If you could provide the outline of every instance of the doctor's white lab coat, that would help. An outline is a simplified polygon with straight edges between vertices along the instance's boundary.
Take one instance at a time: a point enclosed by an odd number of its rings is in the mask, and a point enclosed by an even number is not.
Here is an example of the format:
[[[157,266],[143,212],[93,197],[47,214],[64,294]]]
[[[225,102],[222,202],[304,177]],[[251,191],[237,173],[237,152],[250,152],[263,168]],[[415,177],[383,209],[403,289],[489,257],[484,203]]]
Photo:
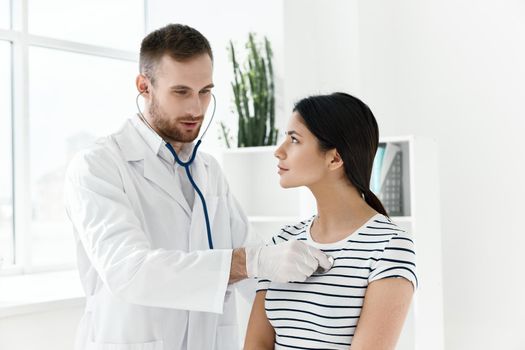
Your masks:
[[[207,154],[199,153],[191,167],[193,177],[206,198],[215,250],[209,250],[201,201],[197,195],[191,211],[179,184],[138,132],[137,124],[129,119],[119,132],[98,141],[95,146],[78,154],[71,162],[66,175],[65,192],[66,208],[75,232],[80,276],[86,295],[86,310],[79,326],[76,348],[84,350],[179,350],[230,350],[239,348],[235,300],[237,287],[249,296],[254,286],[253,281],[245,281],[231,286],[227,285],[231,260],[231,249],[256,242],[254,237],[248,237],[248,225],[246,217],[233,197],[217,162]],[[179,247],[177,238],[186,235],[187,249]]]

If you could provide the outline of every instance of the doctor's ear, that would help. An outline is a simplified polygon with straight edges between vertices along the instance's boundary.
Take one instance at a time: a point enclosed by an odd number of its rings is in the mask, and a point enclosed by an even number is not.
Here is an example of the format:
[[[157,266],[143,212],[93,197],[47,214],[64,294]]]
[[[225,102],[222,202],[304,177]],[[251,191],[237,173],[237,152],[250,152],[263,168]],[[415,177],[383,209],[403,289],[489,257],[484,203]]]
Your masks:
[[[149,82],[147,77],[142,74],[139,74],[136,79],[136,85],[137,89],[141,95],[146,96],[150,95],[149,94]]]

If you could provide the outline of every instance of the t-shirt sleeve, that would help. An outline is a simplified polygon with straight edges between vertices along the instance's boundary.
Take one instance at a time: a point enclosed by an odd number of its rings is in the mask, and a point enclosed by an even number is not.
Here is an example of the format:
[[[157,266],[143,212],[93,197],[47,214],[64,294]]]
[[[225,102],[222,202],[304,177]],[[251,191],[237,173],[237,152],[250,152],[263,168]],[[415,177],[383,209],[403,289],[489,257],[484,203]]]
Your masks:
[[[416,268],[416,259],[414,242],[412,236],[405,232],[401,232],[390,239],[382,253],[374,264],[370,275],[367,281],[370,283],[374,281],[386,278],[404,278],[410,281],[416,290],[418,286],[418,282]]]
[[[257,283],[256,292],[263,291],[267,291],[271,282],[270,280],[265,279],[261,279],[257,281]]]

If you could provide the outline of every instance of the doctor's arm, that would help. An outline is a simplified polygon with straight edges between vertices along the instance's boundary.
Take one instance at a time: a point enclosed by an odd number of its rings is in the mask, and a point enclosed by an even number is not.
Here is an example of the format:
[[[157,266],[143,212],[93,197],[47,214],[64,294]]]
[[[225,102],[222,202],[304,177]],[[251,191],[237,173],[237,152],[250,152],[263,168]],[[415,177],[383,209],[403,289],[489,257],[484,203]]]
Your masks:
[[[232,253],[232,257],[230,270],[229,279],[228,283],[230,284],[235,283],[248,278],[246,267],[246,253],[244,248],[235,248]]]
[[[125,192],[122,176],[115,164],[120,161],[99,150],[92,150],[76,156],[71,162],[66,175],[65,190],[66,210],[89,259],[107,288],[117,297],[127,302],[141,305],[221,313],[230,270],[232,250],[222,250],[186,252],[176,250],[156,249],[152,248]]]
[[[385,278],[370,283],[366,292],[363,306],[357,327],[352,341],[351,350],[394,350],[400,334],[409,309],[413,294],[413,286],[411,282],[404,278]]]
[[[316,248],[310,246],[301,241],[295,240],[291,240],[275,245],[245,247],[233,250],[229,281],[232,283],[247,277],[252,278],[266,279],[276,282],[303,282],[315,272],[320,266],[325,270],[331,268],[331,263],[323,252]]]
[[[259,350],[274,349],[275,332],[266,315],[264,305],[266,293],[265,289],[257,292],[250,316],[245,339],[244,350]]]
[[[259,245],[263,244],[262,240],[259,237],[249,230],[249,221],[244,211],[236,199],[231,191],[228,183],[220,167],[216,161],[212,159],[222,179],[222,185],[227,189],[228,207],[230,215],[230,220],[229,224],[232,235],[232,244],[233,248],[229,279],[228,283],[230,284],[245,280],[248,276],[246,268],[246,253],[243,247],[248,245]],[[252,286],[248,286],[240,291],[244,293],[251,294]]]

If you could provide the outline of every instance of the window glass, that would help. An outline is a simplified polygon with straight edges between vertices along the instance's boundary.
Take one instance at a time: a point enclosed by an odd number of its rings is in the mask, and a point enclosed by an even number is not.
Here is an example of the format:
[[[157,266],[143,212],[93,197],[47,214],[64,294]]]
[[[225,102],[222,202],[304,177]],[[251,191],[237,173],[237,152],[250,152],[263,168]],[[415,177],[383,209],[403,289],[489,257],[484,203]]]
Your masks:
[[[28,0],[28,29],[31,34],[84,43],[132,51],[136,52],[140,46],[140,41],[144,33],[144,7],[143,0]]]
[[[12,128],[11,124],[12,120],[11,109],[11,50],[10,43],[5,41],[0,41],[0,260],[3,260],[3,266],[9,265],[14,262],[13,231],[13,211],[12,188]]]
[[[5,29],[9,29],[10,27],[10,0],[0,0],[0,28]]]
[[[31,47],[29,52],[30,134],[30,161],[32,204],[32,260],[35,265],[62,263],[74,261],[75,255],[74,240],[71,226],[67,218],[63,204],[63,184],[66,167],[70,159],[77,151],[90,145],[97,138],[116,131],[135,110],[135,92],[134,83],[137,70],[137,63],[42,48]]]

